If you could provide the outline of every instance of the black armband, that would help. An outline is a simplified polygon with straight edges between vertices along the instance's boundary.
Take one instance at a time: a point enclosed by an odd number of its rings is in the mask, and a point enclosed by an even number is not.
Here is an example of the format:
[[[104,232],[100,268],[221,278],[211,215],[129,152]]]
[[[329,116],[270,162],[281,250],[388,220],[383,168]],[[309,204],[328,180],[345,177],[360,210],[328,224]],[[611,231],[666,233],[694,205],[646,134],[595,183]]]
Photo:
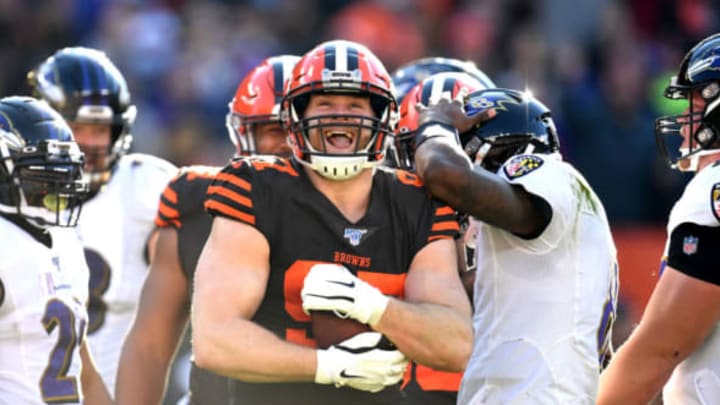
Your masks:
[[[713,284],[720,285],[720,270],[717,265],[720,261],[720,227],[704,226],[692,223],[682,223],[672,231],[668,252],[667,265],[687,275]]]
[[[419,126],[416,132],[415,139],[415,147],[416,149],[423,143],[429,139],[439,137],[446,138],[449,142],[460,145],[460,140],[457,131],[453,126],[435,121],[430,121]]]

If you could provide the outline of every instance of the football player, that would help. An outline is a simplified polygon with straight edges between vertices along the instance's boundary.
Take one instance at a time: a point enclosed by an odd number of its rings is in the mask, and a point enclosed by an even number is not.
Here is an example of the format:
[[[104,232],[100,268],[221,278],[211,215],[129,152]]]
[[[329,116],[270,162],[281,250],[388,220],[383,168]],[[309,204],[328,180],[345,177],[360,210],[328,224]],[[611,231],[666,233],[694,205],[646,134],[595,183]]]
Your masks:
[[[662,391],[663,402],[670,404],[707,404],[720,403],[720,280],[718,273],[720,254],[720,94],[720,34],[715,34],[699,42],[685,55],[676,76],[672,77],[665,93],[666,98],[687,101],[687,109],[680,115],[657,118],[655,129],[659,151],[673,169],[696,173],[671,211],[667,226],[667,240],[661,266],[661,275],[637,327],[612,359],[601,380],[598,404],[647,403]]]
[[[108,57],[102,51],[81,47],[60,49],[28,74],[28,78],[35,95],[44,99],[64,116],[85,155],[85,175],[90,183],[90,192],[83,206],[83,214],[78,224],[78,229],[85,247],[85,254],[90,270],[90,291],[88,332],[102,377],[112,393],[122,342],[127,332],[138,302],[141,287],[147,271],[148,259],[154,245],[154,215],[164,186],[177,172],[177,167],[159,158],[144,154],[127,154],[132,138],[130,131],[136,113],[125,79]]]
[[[410,89],[400,105],[399,112],[399,119],[396,130],[395,143],[399,167],[414,172],[414,138],[418,125],[418,104],[427,106],[443,97],[461,97],[474,91],[487,88],[482,83],[468,73],[451,71],[433,74],[427,77]],[[462,375],[462,372],[450,373],[439,371],[420,365],[412,364],[411,379],[404,388],[412,398],[416,396],[414,403],[426,403],[436,405],[444,403],[455,404]],[[458,252],[458,270],[469,297],[472,298],[472,287],[474,279],[475,261],[475,243],[474,234],[476,227],[474,222],[469,216],[461,215],[461,235],[456,241]],[[446,60],[443,58],[436,58],[432,60]]]
[[[137,314],[123,347],[119,370],[116,398],[119,404],[159,403],[163,397],[169,364],[189,317],[192,282],[198,257],[210,231],[212,219],[204,210],[203,205],[208,186],[222,167],[190,166],[183,168],[164,190],[155,222],[159,230],[158,242],[142,292]],[[291,155],[286,132],[281,127],[279,114],[284,85],[299,57],[288,55],[269,57],[248,73],[238,86],[226,119],[229,136],[236,148],[236,156],[248,156],[256,154]],[[190,381],[190,404],[233,404],[238,398],[233,394],[233,380],[193,366]]]
[[[465,101],[444,99],[427,108],[420,106],[419,126],[416,135],[415,167],[432,194],[478,220],[476,280],[474,286],[474,347],[458,395],[458,404],[501,403],[547,404],[592,403],[597,395],[599,368],[605,354],[617,298],[617,274],[616,251],[602,203],[581,175],[561,158],[556,130],[549,109],[529,94],[509,89],[487,89],[471,93]]]
[[[12,96],[0,99],[0,232],[3,242],[0,246],[3,258],[0,262],[0,385],[0,401],[4,404],[79,404],[83,403],[110,404],[111,399],[91,357],[86,336],[87,326],[88,271],[81,244],[74,229],[81,209],[82,195],[88,191],[88,185],[82,174],[83,156],[63,118],[46,103],[29,97]]]
[[[453,58],[443,57],[424,57],[404,64],[391,73],[391,79],[393,83],[398,104],[401,115],[403,112],[402,108],[406,98],[412,90],[416,89],[421,82],[433,75],[441,73],[465,73],[471,76],[484,88],[491,88],[496,87],[495,83],[471,61],[465,61]],[[407,169],[412,167],[412,161],[407,159],[407,155],[401,156],[403,152],[395,149],[411,145],[412,137],[406,137],[402,140],[394,142],[388,149],[387,153],[386,164],[391,167],[398,167]],[[411,105],[406,106],[405,111],[415,108]],[[398,137],[403,134],[398,126],[397,131]],[[412,119],[416,119],[414,113]]]
[[[470,305],[458,277],[453,239],[459,229],[451,208],[429,197],[414,174],[381,167],[392,129],[396,106],[391,80],[384,66],[368,48],[355,42],[336,40],[320,44],[301,57],[286,88],[282,111],[289,132],[294,158],[240,158],[225,167],[210,186],[205,206],[214,217],[210,235],[199,260],[192,303],[193,351],[197,365],[238,379],[238,395],[249,403],[286,404],[344,403],[349,404],[402,403],[408,398],[398,385],[406,370],[408,359],[445,371],[462,371],[471,348]],[[360,333],[325,349],[316,348],[309,315],[316,311],[333,312],[339,316],[366,325],[374,331]]]

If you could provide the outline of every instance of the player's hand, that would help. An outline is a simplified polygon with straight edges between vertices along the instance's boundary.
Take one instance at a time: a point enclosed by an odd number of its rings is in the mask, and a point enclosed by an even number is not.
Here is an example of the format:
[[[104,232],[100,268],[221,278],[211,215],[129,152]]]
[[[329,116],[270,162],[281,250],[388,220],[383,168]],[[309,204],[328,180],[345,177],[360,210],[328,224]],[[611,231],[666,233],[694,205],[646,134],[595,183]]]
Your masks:
[[[301,294],[304,312],[308,315],[310,311],[331,311],[341,318],[351,318],[368,325],[373,326],[377,324],[382,316],[389,302],[389,298],[383,294],[375,287],[358,278],[342,265],[327,263],[313,265],[304,280],[304,284]]]
[[[418,129],[425,124],[436,123],[445,125],[456,128],[458,133],[462,134],[468,131],[477,125],[489,120],[494,117],[496,113],[494,109],[488,109],[471,116],[466,115],[464,109],[464,96],[461,91],[457,98],[452,100],[445,98],[441,98],[435,103],[427,107],[421,104],[416,105],[419,114],[418,119]]]
[[[337,387],[347,386],[361,391],[377,392],[388,386],[397,384],[402,378],[408,364],[408,358],[396,349],[383,348],[381,344],[382,336],[379,332],[365,332],[323,350],[317,350],[317,367],[314,381],[319,384],[333,384]]]

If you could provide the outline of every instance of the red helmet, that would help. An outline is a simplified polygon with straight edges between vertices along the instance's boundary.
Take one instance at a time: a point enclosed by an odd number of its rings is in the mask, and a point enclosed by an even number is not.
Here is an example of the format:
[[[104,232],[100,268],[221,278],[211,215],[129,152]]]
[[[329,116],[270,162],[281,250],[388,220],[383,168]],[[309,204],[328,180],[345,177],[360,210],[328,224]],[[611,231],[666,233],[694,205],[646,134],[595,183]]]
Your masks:
[[[407,94],[400,107],[400,116],[396,131],[395,144],[399,168],[413,169],[414,147],[414,135],[418,126],[418,113],[416,105],[421,104],[427,106],[435,102],[442,97],[456,98],[463,90],[467,96],[474,91],[486,89],[485,85],[469,74],[462,72],[445,72],[435,74],[424,79],[413,87]]]
[[[284,123],[289,130],[289,137],[294,156],[298,161],[309,166],[324,176],[333,179],[345,179],[360,173],[363,169],[381,163],[390,140],[397,114],[397,108],[392,81],[382,62],[365,46],[354,42],[342,40],[335,40],[320,44],[305,54],[296,65],[291,78],[286,84],[286,91],[282,106]],[[342,116],[333,115],[334,122],[330,125],[336,126],[341,121],[353,126],[372,130],[372,135],[366,145],[357,144],[354,152],[346,154],[330,154],[323,150],[318,150],[309,143],[308,129],[328,124],[313,123],[303,117],[311,95],[318,93],[347,94],[368,96],[374,113],[374,117]],[[351,123],[343,118],[361,119],[361,124]],[[316,122],[318,117],[310,121]]]
[[[256,141],[253,129],[255,124],[272,123],[280,123],[280,108],[285,82],[289,79],[293,68],[300,57],[291,55],[282,55],[268,58],[246,75],[238,87],[234,97],[229,104],[229,112],[226,117],[226,125],[230,139],[236,147],[238,155],[248,155],[256,153]]]

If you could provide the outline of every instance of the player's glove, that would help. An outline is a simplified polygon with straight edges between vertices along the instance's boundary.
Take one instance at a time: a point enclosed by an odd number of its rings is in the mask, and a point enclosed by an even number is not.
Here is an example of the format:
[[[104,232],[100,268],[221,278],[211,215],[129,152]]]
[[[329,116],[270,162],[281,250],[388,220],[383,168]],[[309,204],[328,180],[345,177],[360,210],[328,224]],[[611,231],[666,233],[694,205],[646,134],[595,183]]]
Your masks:
[[[361,391],[378,392],[388,386],[397,384],[402,378],[408,364],[408,358],[396,349],[388,349],[381,347],[382,335],[377,332],[364,332],[326,349],[317,351],[317,367],[315,375],[315,383],[322,384],[333,384],[337,387],[347,386]]]
[[[341,318],[352,318],[371,327],[377,324],[382,316],[389,302],[389,298],[383,294],[375,287],[358,278],[342,265],[325,263],[314,265],[304,279],[304,284],[301,294],[304,312],[308,315],[310,311],[331,311]]]

